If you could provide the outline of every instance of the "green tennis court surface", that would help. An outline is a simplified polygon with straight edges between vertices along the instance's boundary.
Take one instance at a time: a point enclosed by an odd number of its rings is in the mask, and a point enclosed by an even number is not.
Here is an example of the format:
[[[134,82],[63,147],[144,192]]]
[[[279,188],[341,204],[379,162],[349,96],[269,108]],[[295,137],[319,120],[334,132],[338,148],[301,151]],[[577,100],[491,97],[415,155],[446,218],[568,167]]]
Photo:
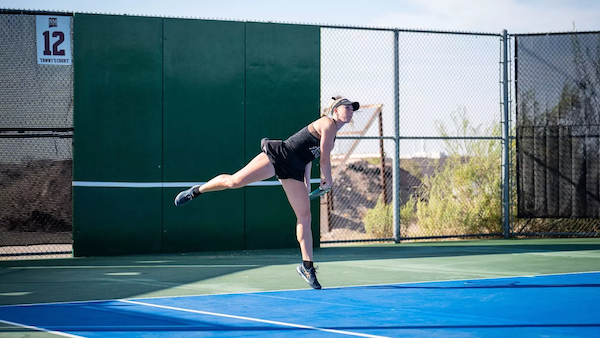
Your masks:
[[[325,290],[311,290],[293,269],[300,260],[298,250],[284,250],[170,255],[11,261],[0,262],[0,318],[0,337],[46,337],[72,334],[78,336],[110,336],[120,332],[124,336],[148,335],[169,336],[174,333],[182,336],[288,336],[299,335],[332,336],[362,334],[377,336],[459,336],[502,336],[506,334],[522,336],[596,336],[600,329],[600,276],[597,272],[600,268],[600,239],[550,239],[546,240],[502,240],[345,246],[322,248],[315,253],[319,279]],[[256,302],[262,299],[292,299],[278,305]],[[89,321],[68,321],[83,309]],[[350,307],[362,304],[369,307],[343,317]],[[155,319],[159,322],[136,321],[130,318],[132,314]],[[175,312],[183,322],[165,324],[165,318],[173,318]],[[370,326],[356,321],[365,316],[374,324]],[[547,315],[552,306],[558,307],[554,316]],[[312,308],[328,318],[310,314]],[[58,333],[41,332],[42,327]],[[36,304],[32,306],[10,306],[20,304]],[[267,324],[254,319],[273,321]],[[347,333],[320,330],[340,330]],[[394,313],[385,312],[393,307]]]

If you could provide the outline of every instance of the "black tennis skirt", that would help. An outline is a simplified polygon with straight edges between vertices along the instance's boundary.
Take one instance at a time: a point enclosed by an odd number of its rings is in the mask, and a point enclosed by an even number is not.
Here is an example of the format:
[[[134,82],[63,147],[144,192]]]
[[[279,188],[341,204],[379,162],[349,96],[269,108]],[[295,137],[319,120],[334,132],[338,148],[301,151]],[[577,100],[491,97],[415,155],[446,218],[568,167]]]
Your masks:
[[[271,140],[267,138],[263,138],[261,141],[261,149],[268,157],[275,169],[275,173],[278,179],[287,179],[291,178],[300,181],[304,181],[305,168],[306,164],[301,161],[294,152],[287,148],[282,140]]]

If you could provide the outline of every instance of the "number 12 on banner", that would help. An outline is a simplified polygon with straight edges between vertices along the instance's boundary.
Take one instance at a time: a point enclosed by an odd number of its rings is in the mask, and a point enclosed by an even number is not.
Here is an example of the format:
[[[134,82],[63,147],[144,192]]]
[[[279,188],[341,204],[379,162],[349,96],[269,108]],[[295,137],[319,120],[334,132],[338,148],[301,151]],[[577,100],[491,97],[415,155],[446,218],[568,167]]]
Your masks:
[[[44,39],[44,50],[43,54],[46,56],[50,55],[59,56],[65,56],[65,49],[59,49],[59,47],[64,41],[64,33],[59,31],[52,32],[52,37],[58,39],[52,46],[53,50],[50,50],[50,31],[43,31]]]
[[[71,41],[70,17],[66,16],[51,16],[37,15],[36,20],[37,52],[37,64],[62,65],[72,65],[70,40]]]

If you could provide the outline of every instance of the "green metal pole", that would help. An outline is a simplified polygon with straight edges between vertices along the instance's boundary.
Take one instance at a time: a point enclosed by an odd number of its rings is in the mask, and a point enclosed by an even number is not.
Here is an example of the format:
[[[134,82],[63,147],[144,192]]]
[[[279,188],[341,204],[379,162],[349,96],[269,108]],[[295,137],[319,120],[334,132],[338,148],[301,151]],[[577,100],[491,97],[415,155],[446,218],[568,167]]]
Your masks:
[[[504,238],[506,239],[510,238],[510,153],[510,140],[509,136],[510,132],[509,127],[509,95],[508,66],[508,47],[507,30],[503,30],[502,35],[503,43],[502,62],[503,74],[502,78],[503,84],[502,88],[503,96],[503,156],[502,160],[503,172],[503,229]]]
[[[394,146],[393,171],[393,190],[394,196],[393,203],[394,239],[395,243],[399,243],[401,234],[400,227],[400,146],[399,121],[399,31],[395,29],[394,34],[394,123],[395,121],[394,130],[394,136],[395,142]]]

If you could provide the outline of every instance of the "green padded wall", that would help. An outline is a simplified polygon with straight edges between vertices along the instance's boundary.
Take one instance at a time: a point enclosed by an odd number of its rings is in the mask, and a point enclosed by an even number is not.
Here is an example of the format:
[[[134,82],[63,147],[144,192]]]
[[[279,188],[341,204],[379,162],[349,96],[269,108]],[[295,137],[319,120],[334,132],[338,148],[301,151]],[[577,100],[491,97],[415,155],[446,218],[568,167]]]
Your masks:
[[[193,203],[177,208],[173,204],[173,197],[187,184],[203,182],[220,173],[234,173],[259,153],[261,137],[286,138],[319,116],[320,28],[309,26],[76,14],[74,18],[75,101],[74,166],[74,252],[75,256],[298,247],[295,236],[295,217],[281,186],[253,187],[208,194]],[[150,187],[88,187],[85,182],[122,182],[150,184]],[[313,233],[318,247],[318,201],[313,201]],[[318,177],[318,165],[313,167],[313,177]]]
[[[162,178],[162,19],[119,16],[87,15],[77,14],[74,18],[74,97],[74,181],[127,182],[160,182]],[[75,187],[73,192],[74,246],[75,255],[150,253],[161,252],[161,190],[152,188],[99,188]]]
[[[320,104],[320,27],[310,26],[258,23],[246,23],[246,139],[245,156],[247,162],[260,152],[260,141],[264,136],[273,139],[285,139],[318,117]],[[245,248],[286,248],[297,247],[295,224],[296,218],[281,186],[270,187],[246,187]],[[313,235],[317,247],[319,238],[318,199],[311,203],[313,215]],[[316,165],[312,172],[312,177],[319,177]]]
[[[233,173],[244,165],[244,75],[245,23],[196,20],[164,19],[164,41],[163,176],[164,182],[204,182],[221,173]],[[202,251],[211,250],[239,250],[244,248],[244,190],[232,190],[204,195],[197,200],[181,207],[175,207],[173,203],[174,196],[184,188],[164,188],[163,209],[163,245],[166,252]]]
[[[75,256],[122,255],[126,254],[161,253],[161,232],[160,189],[154,189],[83,187],[74,187],[73,193],[74,209],[73,250]]]

